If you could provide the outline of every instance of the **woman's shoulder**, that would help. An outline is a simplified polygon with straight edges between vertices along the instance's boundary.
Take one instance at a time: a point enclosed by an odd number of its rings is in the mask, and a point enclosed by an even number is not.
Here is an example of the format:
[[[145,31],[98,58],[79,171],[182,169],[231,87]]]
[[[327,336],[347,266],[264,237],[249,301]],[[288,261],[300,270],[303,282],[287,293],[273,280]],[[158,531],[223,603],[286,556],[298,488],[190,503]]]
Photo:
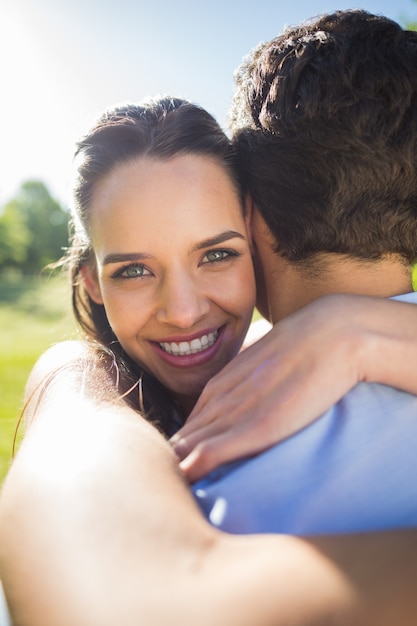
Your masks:
[[[24,393],[25,419],[27,425],[31,420],[31,412],[30,407],[36,406],[36,400],[39,400],[52,381],[59,382],[62,390],[62,383],[68,388],[76,386],[80,379],[80,372],[93,363],[97,362],[97,349],[86,341],[82,340],[66,340],[52,345],[39,357],[32,369],[27,380]]]
[[[39,357],[34,366],[30,375],[29,380],[39,379],[43,379],[53,372],[58,370],[64,366],[75,362],[88,359],[93,357],[93,347],[87,342],[83,340],[66,340],[52,345]]]

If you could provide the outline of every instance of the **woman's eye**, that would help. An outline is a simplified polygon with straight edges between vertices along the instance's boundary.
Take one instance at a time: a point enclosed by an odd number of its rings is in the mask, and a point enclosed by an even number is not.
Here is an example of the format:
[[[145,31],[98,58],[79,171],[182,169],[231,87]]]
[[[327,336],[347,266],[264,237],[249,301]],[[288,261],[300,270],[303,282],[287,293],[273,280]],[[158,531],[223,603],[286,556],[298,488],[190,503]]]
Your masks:
[[[211,263],[216,262],[222,261],[229,257],[235,255],[232,255],[231,251],[225,250],[213,250],[206,253],[203,258],[203,262]]]
[[[144,265],[132,265],[119,269],[114,275],[115,278],[128,278],[126,279],[135,278],[141,278],[145,276],[150,274],[149,270],[146,269]]]

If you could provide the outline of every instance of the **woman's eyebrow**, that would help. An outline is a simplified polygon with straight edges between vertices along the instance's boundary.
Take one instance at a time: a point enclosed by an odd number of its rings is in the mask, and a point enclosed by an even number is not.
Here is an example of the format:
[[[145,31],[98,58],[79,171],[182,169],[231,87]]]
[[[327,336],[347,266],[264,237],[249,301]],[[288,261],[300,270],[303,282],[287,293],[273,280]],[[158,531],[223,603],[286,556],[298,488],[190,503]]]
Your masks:
[[[197,251],[212,246],[217,245],[224,242],[234,238],[239,238],[245,241],[246,237],[240,233],[236,231],[230,230],[219,234],[219,235],[208,238],[200,242],[195,246],[193,247],[193,251]]]
[[[217,245],[234,238],[245,240],[245,236],[238,232],[237,231],[229,230],[201,241],[193,247],[193,251],[197,251],[212,246]],[[119,263],[129,261],[141,261],[149,259],[149,255],[141,253],[110,253],[103,258],[103,266],[108,264]]]
[[[129,261],[137,261],[149,259],[149,255],[147,255],[140,253],[111,253],[106,255],[103,261],[103,266],[108,264],[124,262]]]

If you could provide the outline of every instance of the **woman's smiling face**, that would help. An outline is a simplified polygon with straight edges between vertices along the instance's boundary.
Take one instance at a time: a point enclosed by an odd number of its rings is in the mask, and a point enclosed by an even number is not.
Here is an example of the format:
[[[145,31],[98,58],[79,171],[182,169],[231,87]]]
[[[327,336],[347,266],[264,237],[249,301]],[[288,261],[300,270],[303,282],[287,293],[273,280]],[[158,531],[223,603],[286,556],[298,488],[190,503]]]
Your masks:
[[[119,165],[96,185],[91,204],[91,235],[96,258],[97,274],[92,268],[84,272],[86,286],[94,302],[104,304],[110,324],[125,351],[176,395],[187,413],[209,379],[237,354],[250,323],[255,299],[255,286],[247,224],[248,220],[243,217],[238,193],[223,166],[212,158],[187,154],[163,161],[144,157]]]

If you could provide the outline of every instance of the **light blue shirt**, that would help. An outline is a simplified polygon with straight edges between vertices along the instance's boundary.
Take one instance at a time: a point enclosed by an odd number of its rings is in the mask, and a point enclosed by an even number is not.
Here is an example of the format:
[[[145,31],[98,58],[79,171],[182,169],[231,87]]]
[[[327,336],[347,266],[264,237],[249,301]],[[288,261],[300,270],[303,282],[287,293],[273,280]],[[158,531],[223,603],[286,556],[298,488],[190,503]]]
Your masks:
[[[360,383],[340,401],[315,422],[298,433],[255,457],[223,466],[193,486],[194,494],[205,515],[213,525],[231,533],[265,533],[318,534],[417,527],[417,397],[383,385]],[[417,303],[417,293],[395,298]]]

